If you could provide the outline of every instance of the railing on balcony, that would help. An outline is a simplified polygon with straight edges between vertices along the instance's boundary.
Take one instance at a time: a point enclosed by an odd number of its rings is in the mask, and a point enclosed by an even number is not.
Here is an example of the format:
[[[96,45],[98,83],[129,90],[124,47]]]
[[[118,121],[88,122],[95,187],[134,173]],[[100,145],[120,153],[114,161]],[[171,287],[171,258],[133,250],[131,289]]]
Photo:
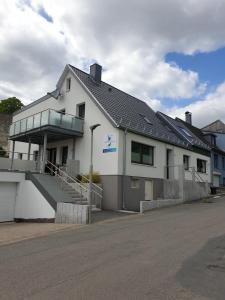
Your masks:
[[[73,115],[61,113],[56,111],[52,109],[47,109],[49,110],[46,110],[30,116],[26,118],[22,119],[11,124],[10,129],[10,137],[16,135],[30,131],[30,130],[37,129],[44,126],[54,126],[74,131],[81,133],[83,133],[83,126],[84,120],[80,118]]]

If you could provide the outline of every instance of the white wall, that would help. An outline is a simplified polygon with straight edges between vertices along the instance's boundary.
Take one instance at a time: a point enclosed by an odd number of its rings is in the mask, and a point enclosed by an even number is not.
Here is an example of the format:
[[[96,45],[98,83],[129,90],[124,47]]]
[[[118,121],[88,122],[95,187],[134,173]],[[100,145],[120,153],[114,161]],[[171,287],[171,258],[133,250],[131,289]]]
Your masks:
[[[15,218],[28,219],[37,219],[42,218],[50,219],[55,218],[55,212],[54,210],[38,190],[31,181],[25,180],[18,184],[15,212]]]
[[[85,112],[84,137],[76,137],[75,148],[75,159],[80,161],[80,169],[81,173],[87,173],[89,169],[90,155],[90,126],[97,123],[102,124],[94,132],[94,171],[98,171],[103,175],[111,175],[122,174],[123,170],[123,132],[114,127],[111,123],[100,110],[96,103],[89,96],[85,89],[73,75],[69,71],[62,85],[61,90],[64,94],[63,100],[57,100],[50,98],[26,110],[13,118],[14,121],[41,111],[50,108],[58,110],[64,108],[66,112],[73,115],[77,115],[77,104],[85,103]],[[166,148],[173,150],[173,156],[174,165],[178,165],[183,164],[183,154],[190,156],[190,167],[196,167],[196,158],[207,160],[207,174],[201,174],[204,179],[210,181],[210,158],[187,150],[158,141],[137,135],[132,133],[127,133],[127,142],[126,175],[136,176],[158,178],[164,178],[165,174],[166,156]],[[131,164],[131,142],[132,140],[153,146],[155,148],[154,155],[154,166],[144,166],[136,164]],[[110,133],[114,135],[117,143],[117,152],[103,153],[103,143],[105,135]],[[61,147],[68,145],[69,149],[69,158],[72,158],[72,139],[49,144],[48,147],[57,147],[57,162],[59,162]],[[66,92],[66,78],[71,77],[71,88],[69,92]],[[179,175],[175,173],[175,178]],[[186,174],[187,178],[190,174]]]
[[[11,213],[15,218],[30,219],[45,218],[50,219],[55,218],[55,212],[54,210],[47,201],[33,184],[30,180],[25,180],[25,173],[7,172],[0,172],[0,213],[1,211],[1,200],[5,199],[11,203]]]
[[[0,182],[0,222],[13,221],[14,217],[15,209],[16,193],[17,189],[17,183],[13,182]]]
[[[127,147],[126,156],[126,175],[132,176],[136,176],[154,178],[165,178],[166,154],[166,149],[172,149],[174,157],[173,158],[174,166],[183,165],[183,155],[187,155],[190,157],[189,166],[197,168],[197,158],[199,158],[207,161],[207,170],[206,174],[200,173],[200,176],[206,181],[210,182],[210,157],[205,156],[191,151],[168,144],[132,133],[127,133],[127,142],[126,149]],[[137,164],[131,163],[131,141],[135,141],[141,143],[154,147],[154,166],[148,166]],[[123,146],[123,141],[124,135],[122,131],[120,131],[119,145],[120,151],[119,160],[120,158],[120,163],[119,174],[122,174],[123,158],[122,152]],[[175,179],[178,179],[178,169],[179,168],[175,167],[174,172]],[[186,179],[192,179],[190,172],[186,172]]]
[[[61,90],[64,94],[63,100],[55,100],[54,98],[50,98],[28,109],[13,117],[13,122],[28,116],[49,108],[57,110],[65,109],[68,114],[77,115],[77,104],[81,103],[85,103],[85,114],[84,133],[83,137],[76,137],[75,148],[75,159],[80,161],[80,169],[81,173],[88,173],[90,160],[90,143],[91,139],[89,126],[100,122],[101,126],[94,131],[94,159],[93,163],[94,167],[94,171],[98,171],[101,175],[118,174],[118,152],[107,153],[103,153],[103,145],[105,134],[114,134],[116,140],[118,140],[119,134],[117,129],[113,127],[84,89],[78,81],[73,77],[72,73],[69,72],[64,81]],[[48,144],[48,148],[57,148],[57,162],[60,163],[60,158],[61,146],[69,146],[69,158],[72,158],[72,149],[73,141],[71,139]],[[16,142],[15,151],[22,152],[22,147],[26,153],[29,145]],[[66,92],[66,80],[69,76],[71,79],[71,88],[69,92]]]

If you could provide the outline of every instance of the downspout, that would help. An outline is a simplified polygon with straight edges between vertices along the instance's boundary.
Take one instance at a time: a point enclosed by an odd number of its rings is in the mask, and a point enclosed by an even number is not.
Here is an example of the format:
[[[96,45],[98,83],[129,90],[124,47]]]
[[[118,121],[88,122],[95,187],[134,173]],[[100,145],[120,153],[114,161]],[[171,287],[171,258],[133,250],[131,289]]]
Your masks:
[[[122,181],[122,209],[124,210],[126,209],[125,204],[125,194],[126,196],[125,189],[125,184],[126,168],[126,158],[127,140],[126,136],[127,138],[127,129],[128,131],[127,126],[124,130],[123,143],[123,164]]]

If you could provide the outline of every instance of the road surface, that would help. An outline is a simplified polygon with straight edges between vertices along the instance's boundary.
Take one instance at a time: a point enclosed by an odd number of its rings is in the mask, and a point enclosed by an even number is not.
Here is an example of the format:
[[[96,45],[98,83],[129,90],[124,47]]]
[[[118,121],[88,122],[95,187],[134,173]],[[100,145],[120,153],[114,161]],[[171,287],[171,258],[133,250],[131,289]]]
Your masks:
[[[209,203],[203,203],[186,204],[178,206],[154,211],[141,215],[133,215],[94,224],[77,229],[73,229],[0,247],[0,299],[77,299],[96,299],[100,300],[119,299],[141,299],[164,300],[173,299],[225,300],[225,198],[218,198]]]

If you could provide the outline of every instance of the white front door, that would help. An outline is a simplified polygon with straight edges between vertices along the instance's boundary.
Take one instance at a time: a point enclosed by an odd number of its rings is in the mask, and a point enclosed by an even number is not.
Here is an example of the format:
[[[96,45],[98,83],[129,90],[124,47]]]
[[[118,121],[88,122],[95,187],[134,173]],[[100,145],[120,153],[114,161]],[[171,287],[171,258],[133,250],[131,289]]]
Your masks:
[[[153,200],[153,182],[150,180],[145,180],[145,200]]]
[[[4,182],[0,183],[0,222],[14,221],[15,208],[16,188],[16,184],[14,183],[5,182],[3,183]]]

